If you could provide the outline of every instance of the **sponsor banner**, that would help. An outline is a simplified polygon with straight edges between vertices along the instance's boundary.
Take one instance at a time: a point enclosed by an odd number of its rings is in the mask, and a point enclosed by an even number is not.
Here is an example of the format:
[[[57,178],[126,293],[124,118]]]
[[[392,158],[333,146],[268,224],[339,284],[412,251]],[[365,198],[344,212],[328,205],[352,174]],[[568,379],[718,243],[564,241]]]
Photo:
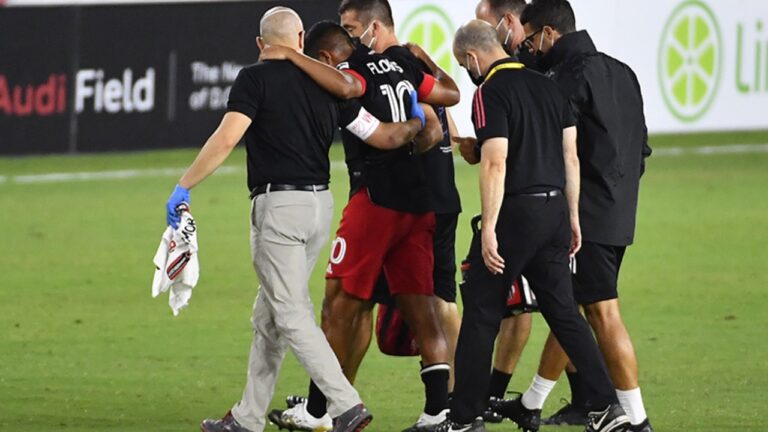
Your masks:
[[[652,133],[727,130],[768,129],[768,2],[761,0],[744,0],[737,3],[724,0],[651,0],[640,2],[632,0],[572,0],[579,29],[587,29],[595,40],[598,49],[630,65],[638,75],[645,97],[647,122]],[[452,37],[458,27],[474,16],[475,1],[453,0],[392,0],[398,35],[402,42],[409,41],[421,44],[458,82],[462,91],[462,103],[452,111],[463,134],[471,134],[470,103],[474,88],[465,72],[459,68],[451,53]]]
[[[46,8],[5,8],[0,13],[0,85],[0,154],[54,153],[147,149],[201,146],[223,116],[231,86],[241,68],[256,61],[259,55],[255,40],[261,15],[279,2],[239,2]],[[292,5],[309,25],[319,20],[335,18],[336,1],[292,1]]]

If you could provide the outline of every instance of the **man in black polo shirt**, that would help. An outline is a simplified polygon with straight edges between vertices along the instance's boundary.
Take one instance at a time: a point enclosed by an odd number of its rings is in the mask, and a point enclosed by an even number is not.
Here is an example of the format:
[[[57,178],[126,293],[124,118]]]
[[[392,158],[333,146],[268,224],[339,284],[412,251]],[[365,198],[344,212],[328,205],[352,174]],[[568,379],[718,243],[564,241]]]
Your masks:
[[[630,417],[633,432],[652,432],[639,387],[637,360],[630,337],[621,317],[618,299],[618,276],[626,248],[633,243],[640,179],[644,169],[644,160],[652,153],[648,144],[641,90],[634,72],[625,64],[598,51],[586,30],[577,32],[574,13],[567,0],[536,0],[524,10],[522,21],[527,33],[527,46],[540,58],[539,67],[560,86],[569,98],[577,113],[578,150],[581,166],[581,196],[580,215],[585,243],[576,258],[577,270],[574,276],[574,297],[582,306],[603,353],[620,402]],[[584,419],[586,412],[583,404],[590,396],[583,385],[584,379],[577,369],[568,373],[573,401],[544,422],[551,424],[574,424]],[[550,336],[545,347],[536,379],[545,384],[554,384],[568,360],[555,339]]]
[[[248,379],[241,401],[221,420],[205,420],[200,427],[205,432],[261,432],[265,425],[264,415],[270,401],[280,366],[288,348],[292,350],[312,378],[328,397],[330,415],[334,418],[332,431],[358,432],[373,419],[361,402],[359,395],[344,376],[339,363],[320,329],[314,322],[314,311],[308,292],[307,282],[321,249],[325,247],[333,211],[333,201],[328,187],[330,166],[328,152],[337,124],[380,147],[392,148],[410,141],[423,126],[423,114],[415,107],[412,114],[422,117],[395,125],[384,125],[360,107],[346,104],[340,110],[339,102],[289,62],[266,62],[246,67],[239,74],[231,90],[227,114],[178,184],[167,204],[168,222],[175,228],[179,216],[175,208],[182,202],[189,202],[189,189],[200,183],[221,164],[244,135],[247,149],[248,183],[252,198],[251,223],[251,248],[253,260],[261,285],[254,307],[252,322],[254,330],[249,362]],[[261,20],[261,36],[257,41],[260,48],[270,44],[281,45],[297,50],[303,48],[303,28],[300,17],[291,9],[278,7],[268,11]],[[393,143],[392,136],[399,137],[400,142]]]
[[[473,104],[473,121],[478,142],[481,147],[480,188],[482,211],[481,241],[482,257],[470,261],[462,291],[464,311],[456,356],[456,383],[451,404],[451,423],[444,426],[445,431],[484,431],[482,420],[474,420],[484,412],[494,339],[506,309],[506,297],[512,281],[522,272],[527,276],[536,295],[542,314],[576,365],[587,377],[594,396],[587,431],[620,431],[629,420],[618,402],[604,364],[588,326],[575,304],[570,278],[569,257],[577,252],[581,244],[578,214],[579,180],[575,122],[567,99],[551,81],[509,58],[499,42],[494,27],[483,21],[474,20],[458,30],[454,43],[454,53],[458,62],[482,83],[476,92]],[[492,408],[528,431],[539,430],[540,410],[524,410],[527,400],[519,398],[495,404]]]
[[[370,314],[377,277],[383,268],[392,295],[418,341],[422,359],[422,372],[427,398],[424,411],[437,425],[444,420],[447,407],[447,386],[449,372],[447,346],[432,305],[432,235],[434,223],[426,180],[418,156],[407,148],[384,151],[373,148],[350,133],[341,132],[350,178],[350,200],[344,210],[326,274],[326,294],[323,304],[322,326],[348,378],[353,380],[361,359],[355,352],[359,330],[355,324]],[[409,101],[404,100],[415,87],[419,74],[386,57],[354,44],[346,30],[332,22],[321,22],[312,27],[306,38],[307,55],[275,46],[263,51],[261,59],[289,59],[324,87],[342,97],[358,97],[364,108],[385,120],[400,118]],[[308,400],[284,411],[270,413],[270,419],[279,426],[295,429],[314,429],[326,414],[326,401],[321,391],[311,382]],[[437,117],[432,114],[436,136],[431,133],[426,148],[442,138]]]

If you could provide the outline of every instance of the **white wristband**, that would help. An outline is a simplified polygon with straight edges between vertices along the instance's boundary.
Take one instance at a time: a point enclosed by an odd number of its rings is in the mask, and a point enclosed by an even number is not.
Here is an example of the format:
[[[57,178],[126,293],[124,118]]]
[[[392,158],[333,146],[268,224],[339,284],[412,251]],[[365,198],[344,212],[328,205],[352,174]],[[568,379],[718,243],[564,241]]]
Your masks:
[[[370,137],[380,125],[380,121],[365,109],[361,107],[357,117],[350,123],[346,127],[346,129],[355,136],[364,141]]]

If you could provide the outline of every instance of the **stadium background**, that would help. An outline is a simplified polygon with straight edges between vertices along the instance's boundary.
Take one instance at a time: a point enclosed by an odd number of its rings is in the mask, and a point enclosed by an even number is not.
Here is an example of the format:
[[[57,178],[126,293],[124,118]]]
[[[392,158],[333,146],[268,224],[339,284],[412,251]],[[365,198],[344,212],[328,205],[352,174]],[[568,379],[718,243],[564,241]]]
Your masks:
[[[249,337],[248,315],[257,285],[248,259],[244,155],[241,148],[213,178],[193,192],[193,208],[200,224],[202,276],[190,308],[174,320],[164,301],[149,299],[151,258],[164,225],[163,205],[173,184],[220,118],[226,92],[240,66],[255,61],[259,16],[276,2],[156,2],[7,0],[0,12],[0,291],[0,430],[16,428],[77,431],[194,430],[202,417],[222,414],[241,394]],[[642,186],[637,242],[630,250],[621,281],[624,314],[639,354],[643,390],[654,424],[659,431],[766,431],[763,389],[768,385],[768,344],[766,340],[768,207],[764,185],[768,182],[768,7],[763,1],[649,1],[573,0],[579,27],[589,29],[601,49],[626,61],[637,71],[643,86],[654,154]],[[371,431],[396,431],[414,421],[421,396],[416,360],[384,358],[372,347],[357,384],[376,417]],[[454,29],[473,15],[474,1],[392,1],[401,38],[420,42],[454,73],[463,89],[464,101],[454,112],[463,133],[469,133],[467,108],[472,85],[446,52]],[[457,182],[465,202],[456,249],[463,256],[469,241],[467,221],[478,208],[476,170],[457,160]],[[511,388],[523,390],[534,372],[546,328],[539,319]],[[282,1],[300,11],[307,25],[321,18],[335,18],[336,0]],[[306,374],[290,359],[283,369],[277,395],[304,392]],[[333,188],[339,211],[345,199],[346,181],[340,148],[334,148]],[[317,306],[323,292],[321,265],[310,282]],[[567,386],[560,384],[544,410],[555,410]],[[514,430],[509,422],[490,430]]]

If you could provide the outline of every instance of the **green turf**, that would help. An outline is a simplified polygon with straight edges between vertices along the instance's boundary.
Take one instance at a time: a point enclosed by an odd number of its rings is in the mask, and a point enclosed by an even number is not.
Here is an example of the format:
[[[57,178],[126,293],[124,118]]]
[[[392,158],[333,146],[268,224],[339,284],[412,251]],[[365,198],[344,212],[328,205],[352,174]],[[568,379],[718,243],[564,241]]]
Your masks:
[[[164,299],[150,299],[152,258],[164,225],[164,204],[176,179],[171,177],[50,184],[0,184],[0,398],[0,430],[62,431],[194,431],[202,417],[222,415],[239,397],[244,383],[250,334],[249,315],[257,284],[250,262],[247,237],[248,223],[244,171],[235,174],[214,176],[193,192],[193,205],[200,228],[202,276],[189,309],[174,319]],[[658,431],[765,431],[764,389],[768,387],[768,343],[765,339],[768,247],[766,184],[768,180],[768,154],[741,155],[661,157],[650,160],[642,188],[637,242],[627,253],[621,283],[625,319],[632,334],[640,360],[642,386],[648,410]],[[417,417],[422,399],[417,360],[387,358],[372,348],[360,373],[357,386],[376,418],[369,431],[400,431]],[[0,175],[185,166],[195,154],[191,150],[114,155],[0,159]],[[469,240],[466,221],[478,208],[476,169],[457,163],[457,176],[465,207],[458,235],[457,254],[464,255]],[[546,328],[538,318],[531,339],[510,389],[524,390],[534,372]],[[284,394],[305,392],[307,376],[290,355],[282,372],[274,406],[281,406]],[[346,192],[345,170],[335,169],[333,187],[340,212]],[[545,414],[556,410],[568,386],[562,381],[545,406]],[[322,266],[318,266],[310,283],[317,306],[322,289]],[[243,156],[239,150],[227,164],[241,167]],[[517,430],[508,423],[488,428],[493,431]],[[580,429],[546,429],[573,432]]]

